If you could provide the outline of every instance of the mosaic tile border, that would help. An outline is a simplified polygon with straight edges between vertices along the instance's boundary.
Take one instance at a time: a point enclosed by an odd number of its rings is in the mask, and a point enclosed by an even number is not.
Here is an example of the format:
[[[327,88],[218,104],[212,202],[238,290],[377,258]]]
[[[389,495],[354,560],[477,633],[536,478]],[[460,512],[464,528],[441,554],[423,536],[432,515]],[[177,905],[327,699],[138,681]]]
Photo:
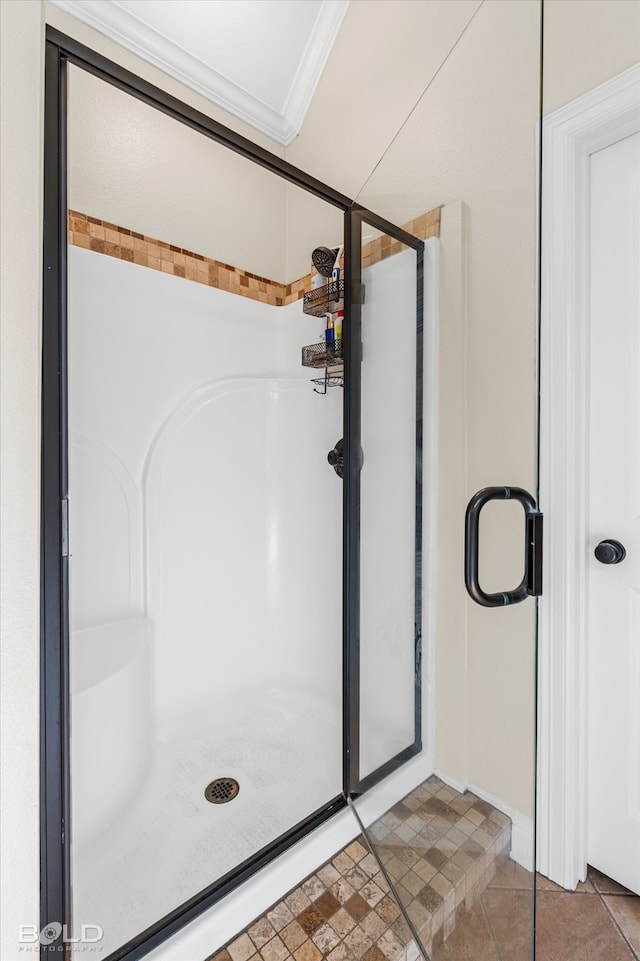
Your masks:
[[[286,306],[301,299],[311,285],[312,272],[286,285],[168,243],[71,209],[68,216],[69,244],[153,269],[274,306]],[[403,246],[385,235],[363,245],[363,267],[367,267],[402,250]],[[423,240],[440,234],[440,208],[436,208],[405,225],[404,229]]]
[[[319,961],[325,957],[330,961],[422,961],[422,956],[380,870],[379,865],[362,834],[338,853],[225,946],[214,953],[207,961]]]
[[[402,243],[385,234],[363,245],[362,256],[362,267],[365,268],[383,260],[406,249]],[[421,215],[403,226],[403,230],[415,237],[425,240],[431,237],[440,237],[441,206]]]
[[[69,210],[69,240],[70,244],[229,292],[274,306],[284,306],[301,298],[310,281],[310,275],[286,285],[139,233],[124,227],[107,222],[76,211]]]

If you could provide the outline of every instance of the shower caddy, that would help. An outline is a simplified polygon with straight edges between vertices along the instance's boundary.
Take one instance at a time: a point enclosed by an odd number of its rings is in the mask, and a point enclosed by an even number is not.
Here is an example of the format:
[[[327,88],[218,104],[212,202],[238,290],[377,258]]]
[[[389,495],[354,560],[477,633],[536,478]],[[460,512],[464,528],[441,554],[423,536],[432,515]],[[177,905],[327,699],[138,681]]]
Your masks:
[[[318,386],[313,388],[317,393],[326,394],[329,387],[344,387],[344,365],[342,349],[342,339],[337,339],[330,346],[325,342],[319,342],[302,347],[302,366],[324,371],[323,376],[312,378],[312,383]],[[344,308],[345,279],[331,280],[319,287],[304,293],[303,312],[322,319],[329,313],[336,313]]]

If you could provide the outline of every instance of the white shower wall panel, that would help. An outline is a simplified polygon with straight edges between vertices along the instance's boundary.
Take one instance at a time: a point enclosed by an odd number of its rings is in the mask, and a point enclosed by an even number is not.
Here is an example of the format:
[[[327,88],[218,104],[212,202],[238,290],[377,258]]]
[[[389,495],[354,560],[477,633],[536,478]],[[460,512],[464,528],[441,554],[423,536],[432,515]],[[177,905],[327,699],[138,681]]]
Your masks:
[[[271,376],[277,370],[279,350],[277,308],[76,247],[69,248],[70,293],[69,380],[69,403],[73,429],[92,436],[117,453],[136,483],[140,485],[149,448],[162,425],[194,389],[219,380],[241,376]]]
[[[337,438],[330,434],[323,438],[327,413],[305,380],[247,378],[221,382],[198,392],[164,429],[150,458],[145,498],[148,508],[148,603],[156,628],[156,692],[164,716],[244,693],[263,698],[283,690],[304,690],[335,700],[339,693],[341,564],[340,539],[341,486],[326,462],[326,452]]]
[[[243,692],[263,701],[287,689],[305,690],[339,706],[341,661],[341,485],[326,462],[326,454],[341,435],[343,392],[315,395],[300,362],[300,345],[317,337],[319,322],[303,315],[300,304],[277,308],[85,250],[70,248],[70,506],[72,631],[143,614],[150,620],[156,718],[161,723]],[[92,473],[104,478],[89,489],[84,482]]]

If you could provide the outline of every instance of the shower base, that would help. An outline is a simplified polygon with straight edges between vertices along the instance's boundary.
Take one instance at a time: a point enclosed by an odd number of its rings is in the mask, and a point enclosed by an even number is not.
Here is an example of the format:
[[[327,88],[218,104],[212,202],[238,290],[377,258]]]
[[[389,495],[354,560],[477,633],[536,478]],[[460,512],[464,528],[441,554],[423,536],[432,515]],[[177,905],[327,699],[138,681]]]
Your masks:
[[[101,956],[107,955],[233,869],[341,793],[342,753],[340,708],[319,699],[262,692],[255,697],[237,699],[183,720],[155,742],[149,775],[124,814],[90,845],[72,848],[73,917],[75,925],[98,924],[104,931]],[[227,804],[211,804],[204,795],[208,784],[219,777],[235,779],[240,786],[236,797]]]

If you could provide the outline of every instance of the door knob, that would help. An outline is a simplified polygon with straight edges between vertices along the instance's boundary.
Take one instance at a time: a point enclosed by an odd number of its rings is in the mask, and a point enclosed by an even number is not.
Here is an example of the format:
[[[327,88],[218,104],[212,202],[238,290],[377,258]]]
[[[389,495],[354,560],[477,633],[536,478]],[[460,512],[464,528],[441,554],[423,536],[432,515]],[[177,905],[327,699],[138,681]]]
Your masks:
[[[626,551],[624,547],[619,541],[611,539],[607,539],[600,542],[596,547],[594,551],[595,556],[598,561],[604,564],[618,564],[626,557]]]

